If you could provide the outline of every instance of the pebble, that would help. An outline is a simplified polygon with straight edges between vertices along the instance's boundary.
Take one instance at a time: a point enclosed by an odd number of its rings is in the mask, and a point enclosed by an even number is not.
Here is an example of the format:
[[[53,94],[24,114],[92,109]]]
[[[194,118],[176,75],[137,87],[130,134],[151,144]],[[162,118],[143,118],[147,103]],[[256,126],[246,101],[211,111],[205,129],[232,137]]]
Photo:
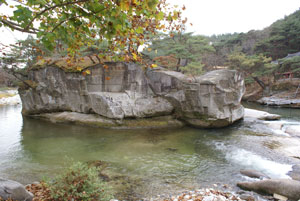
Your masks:
[[[246,199],[242,199],[247,198],[252,201],[254,197],[250,196],[247,196],[247,195],[242,198],[240,197],[237,195],[230,192],[226,192],[210,188],[205,188],[207,189],[200,189],[193,191],[185,191],[180,194],[176,196],[173,195],[168,197],[163,197],[157,196],[154,198],[148,199],[144,199],[144,201],[171,201],[220,201],[241,201]],[[118,201],[116,200],[110,200],[113,201]]]

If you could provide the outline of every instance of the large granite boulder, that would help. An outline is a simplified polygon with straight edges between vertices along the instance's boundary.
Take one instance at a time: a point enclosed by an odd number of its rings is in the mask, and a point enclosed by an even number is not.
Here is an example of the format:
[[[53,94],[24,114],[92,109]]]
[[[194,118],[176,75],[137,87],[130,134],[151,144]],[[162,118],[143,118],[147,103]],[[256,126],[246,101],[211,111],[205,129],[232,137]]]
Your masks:
[[[32,193],[28,192],[23,185],[15,181],[3,179],[0,178],[0,201],[2,197],[3,200],[7,200],[9,199],[17,201],[31,201],[33,198],[34,197]]]
[[[23,106],[23,114],[30,115],[38,115],[46,113],[63,112],[74,112],[86,114],[95,114],[105,118],[120,121],[128,119],[148,119],[151,117],[171,116],[187,124],[198,127],[221,127],[226,126],[242,118],[244,114],[244,110],[240,102],[245,89],[243,78],[240,73],[230,70],[225,70],[213,71],[198,77],[190,77],[178,72],[168,71],[163,69],[149,70],[144,70],[135,63],[107,63],[108,68],[98,64],[87,68],[91,74],[85,75],[79,72],[67,72],[57,67],[51,65],[41,68],[34,69],[29,72],[29,79],[36,87],[23,89],[19,90]]]
[[[197,127],[224,127],[242,118],[244,114],[244,109],[240,102],[243,94],[245,90],[243,77],[238,72],[231,70],[218,70],[209,72],[202,76],[194,77],[188,77],[178,72],[168,71],[160,70],[162,71],[151,71],[147,73],[149,78],[151,87],[155,92],[155,93],[168,99],[175,108],[177,116],[188,124]]]

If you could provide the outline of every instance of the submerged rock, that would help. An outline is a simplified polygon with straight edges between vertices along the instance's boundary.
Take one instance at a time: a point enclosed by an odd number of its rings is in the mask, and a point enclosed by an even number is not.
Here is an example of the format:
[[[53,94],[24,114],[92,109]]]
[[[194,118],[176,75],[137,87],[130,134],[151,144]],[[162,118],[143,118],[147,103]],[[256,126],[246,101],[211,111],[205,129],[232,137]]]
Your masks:
[[[133,119],[126,119],[118,120],[106,118],[95,114],[85,114],[74,112],[59,112],[55,113],[46,113],[34,115],[30,117],[43,119],[48,120],[54,123],[69,123],[81,125],[86,125],[96,127],[116,129],[140,129],[161,128],[167,128],[182,127],[183,123],[176,119],[171,116],[165,116],[149,118]]]
[[[284,196],[290,199],[291,200],[295,200],[295,201],[300,199],[300,182],[295,180],[287,179],[266,179],[268,180],[264,180],[253,182],[246,182],[238,183],[237,186],[243,189],[248,190],[254,191],[260,193],[271,194],[269,195],[278,194]]]
[[[11,199],[15,201],[31,201],[33,198],[33,194],[27,191],[23,185],[15,181],[3,179],[0,178],[0,201],[2,197],[3,200]]]
[[[29,71],[29,80],[35,83],[35,88],[23,88],[19,90],[23,106],[23,114],[30,115],[38,114],[42,116],[46,113],[63,112],[73,112],[90,115],[96,115],[109,121],[113,128],[115,127],[112,121],[116,122],[119,126],[127,122],[123,120],[137,120],[172,115],[177,119],[187,124],[198,127],[223,127],[231,124],[239,119],[243,118],[244,110],[240,102],[245,89],[243,77],[237,71],[227,70],[212,71],[202,76],[194,77],[189,77],[181,73],[161,69],[144,71],[140,66],[130,63],[107,63],[108,69],[99,64],[88,68],[90,75],[84,75],[79,72],[67,72],[57,67],[49,66]]]

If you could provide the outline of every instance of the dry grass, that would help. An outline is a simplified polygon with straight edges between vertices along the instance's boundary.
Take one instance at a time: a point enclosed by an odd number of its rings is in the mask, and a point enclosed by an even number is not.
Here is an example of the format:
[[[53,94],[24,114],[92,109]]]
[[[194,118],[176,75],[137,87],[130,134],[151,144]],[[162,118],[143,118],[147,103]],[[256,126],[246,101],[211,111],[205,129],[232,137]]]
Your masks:
[[[96,65],[100,63],[99,57],[93,56],[85,56],[85,57],[74,59],[68,57],[58,58],[44,58],[39,60],[35,65],[30,68],[33,69],[38,69],[43,68],[49,66],[55,66],[60,68],[68,72],[80,72],[85,69],[92,66]],[[108,62],[105,60],[103,60],[103,62]]]

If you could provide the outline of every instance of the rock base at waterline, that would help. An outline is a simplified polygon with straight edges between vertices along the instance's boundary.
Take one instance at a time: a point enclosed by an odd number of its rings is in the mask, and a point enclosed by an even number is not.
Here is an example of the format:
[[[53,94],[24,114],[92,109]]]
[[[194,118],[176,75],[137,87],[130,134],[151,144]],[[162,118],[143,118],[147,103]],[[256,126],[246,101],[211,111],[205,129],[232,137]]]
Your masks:
[[[61,112],[57,113],[45,113],[38,115],[33,115],[30,117],[42,119],[50,121],[54,123],[69,123],[73,124],[90,126],[103,128],[118,129],[141,129],[162,128],[178,128],[184,126],[182,122],[176,119],[171,116],[165,116],[149,118],[133,119],[129,119],[117,120],[105,118],[98,115],[92,114],[85,114],[73,112]]]

